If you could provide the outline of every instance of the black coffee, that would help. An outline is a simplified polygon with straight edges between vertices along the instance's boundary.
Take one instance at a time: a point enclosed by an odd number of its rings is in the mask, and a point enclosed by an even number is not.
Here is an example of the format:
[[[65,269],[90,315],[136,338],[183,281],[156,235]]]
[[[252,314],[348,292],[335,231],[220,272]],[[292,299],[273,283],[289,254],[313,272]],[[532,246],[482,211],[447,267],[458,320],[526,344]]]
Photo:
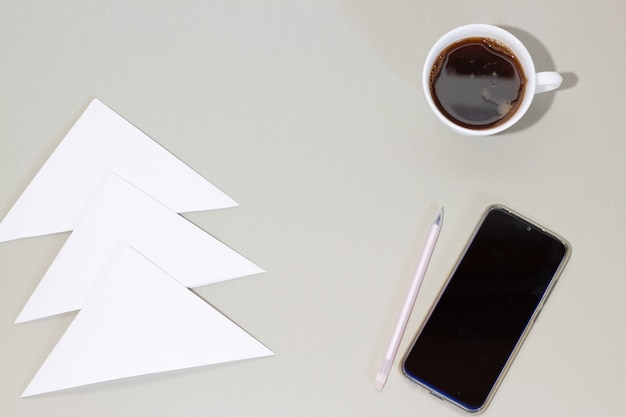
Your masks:
[[[520,105],[526,83],[526,78],[519,62],[507,46],[492,39],[475,37],[461,40],[451,45],[440,54],[432,68],[430,82],[430,93],[437,107],[448,119],[461,126],[472,129],[485,129],[495,127],[510,118]]]

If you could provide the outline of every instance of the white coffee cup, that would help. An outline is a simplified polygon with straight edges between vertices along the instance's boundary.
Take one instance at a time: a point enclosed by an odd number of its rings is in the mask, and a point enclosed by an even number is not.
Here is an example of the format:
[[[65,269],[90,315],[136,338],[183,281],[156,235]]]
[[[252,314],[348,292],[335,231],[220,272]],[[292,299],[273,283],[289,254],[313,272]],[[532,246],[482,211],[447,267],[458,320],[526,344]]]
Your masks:
[[[536,93],[551,91],[559,87],[563,79],[559,73],[551,71],[536,73],[534,64],[530,54],[522,42],[509,32],[496,26],[484,24],[472,24],[458,27],[443,35],[433,46],[427,56],[423,71],[423,86],[427,101],[430,107],[440,120],[452,130],[463,135],[472,136],[486,136],[500,132],[512,126],[520,120],[529,108]],[[431,72],[434,64],[441,53],[453,44],[468,38],[478,38],[493,39],[507,46],[516,57],[522,68],[526,82],[521,102],[513,114],[499,124],[485,128],[470,128],[462,126],[449,118],[439,110],[431,94]]]

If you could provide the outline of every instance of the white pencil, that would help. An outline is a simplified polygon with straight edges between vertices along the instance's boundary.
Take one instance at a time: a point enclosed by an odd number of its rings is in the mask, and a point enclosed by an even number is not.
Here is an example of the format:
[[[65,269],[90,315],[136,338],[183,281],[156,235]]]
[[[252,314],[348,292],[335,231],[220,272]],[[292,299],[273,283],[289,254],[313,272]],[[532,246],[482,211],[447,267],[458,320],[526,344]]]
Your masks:
[[[427,240],[421,254],[419,262],[408,291],[389,344],[382,364],[376,378],[376,382],[375,386],[377,390],[382,390],[386,382],[411,312],[432,255],[442,224],[444,211],[443,207],[434,222],[429,233]]]

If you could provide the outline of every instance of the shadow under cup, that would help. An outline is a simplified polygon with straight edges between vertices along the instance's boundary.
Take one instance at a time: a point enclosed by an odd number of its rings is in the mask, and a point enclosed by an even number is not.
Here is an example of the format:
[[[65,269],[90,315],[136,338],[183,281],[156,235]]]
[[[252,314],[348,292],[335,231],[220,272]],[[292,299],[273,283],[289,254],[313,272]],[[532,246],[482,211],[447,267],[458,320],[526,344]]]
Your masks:
[[[534,64],[527,49],[515,36],[500,28],[491,25],[473,24],[459,27],[449,32],[437,41],[427,56],[423,73],[423,85],[427,101],[440,120],[458,133],[470,136],[484,136],[494,134],[504,130],[516,123],[528,109],[533,99],[536,88],[536,81]]]

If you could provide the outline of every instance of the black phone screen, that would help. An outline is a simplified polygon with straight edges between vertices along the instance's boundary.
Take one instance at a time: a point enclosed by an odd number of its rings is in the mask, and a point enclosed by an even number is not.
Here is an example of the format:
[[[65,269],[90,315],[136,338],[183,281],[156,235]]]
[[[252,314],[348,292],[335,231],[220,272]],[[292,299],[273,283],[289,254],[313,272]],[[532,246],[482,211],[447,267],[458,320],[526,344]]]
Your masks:
[[[447,399],[469,411],[479,411],[484,407],[505,371],[512,356],[532,322],[547,293],[567,258],[569,247],[566,242],[504,208],[498,206],[488,210],[429,315],[404,361],[403,370],[406,376],[424,386],[437,395]]]

